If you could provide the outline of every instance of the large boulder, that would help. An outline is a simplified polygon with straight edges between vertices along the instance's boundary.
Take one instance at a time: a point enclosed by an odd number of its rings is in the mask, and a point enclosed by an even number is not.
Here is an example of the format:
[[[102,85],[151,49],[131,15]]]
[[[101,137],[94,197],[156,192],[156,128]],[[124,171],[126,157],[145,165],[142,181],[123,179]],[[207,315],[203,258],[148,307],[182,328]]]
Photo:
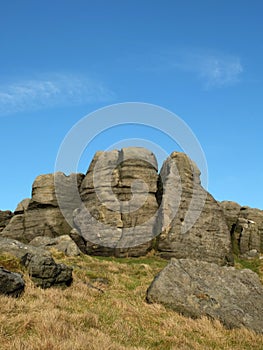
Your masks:
[[[2,236],[28,243],[37,236],[45,236],[53,238],[62,235],[69,234],[72,228],[73,222],[67,221],[62,213],[57,200],[57,192],[59,192],[61,201],[67,206],[67,219],[72,216],[72,212],[77,206],[79,194],[76,190],[75,193],[73,183],[78,188],[82,180],[83,176],[82,174],[72,174],[68,177],[62,173],[56,173],[52,174],[41,175],[37,177],[32,186],[32,198],[23,200],[22,202],[18,204],[13,216],[8,224],[3,230],[1,234]]]
[[[255,208],[251,208],[246,206],[243,207],[238,204],[234,202],[228,201],[224,201],[220,203],[223,210],[228,226],[231,235],[234,251],[238,255],[249,256],[251,251],[263,252],[263,211]]]
[[[72,239],[71,237],[67,235],[63,235],[55,238],[53,238],[42,236],[35,237],[30,243],[31,246],[39,247],[43,249],[47,249],[52,251],[52,249],[56,249],[58,251],[63,253],[67,256],[76,256],[80,255],[80,251],[77,245]]]
[[[190,160],[186,154],[178,152],[173,152],[163,165],[160,174],[158,199],[161,203],[160,211],[161,213],[158,224],[161,232],[158,242],[157,248],[161,256],[167,258],[175,257],[178,258],[190,258],[213,262],[221,265],[228,264],[233,264],[233,260],[230,234],[221,208],[214,198],[201,186],[200,179],[200,172],[194,162]]]
[[[4,254],[7,253],[19,259],[21,259],[25,254],[29,253],[33,255],[39,255],[46,256],[50,257],[51,256],[50,252],[41,248],[32,246],[32,245],[25,244],[19,241],[12,239],[11,239],[4,237],[0,237],[0,254]]]
[[[81,197],[85,205],[74,212],[74,221],[77,228],[86,243],[86,251],[90,254],[115,255],[120,256],[128,254],[131,256],[137,256],[146,254],[151,247],[151,242],[156,235],[155,227],[158,208],[158,204],[156,198],[158,174],[157,173],[157,162],[153,153],[143,148],[132,147],[106,152],[97,152],[80,187],[80,191]]]
[[[3,230],[7,225],[11,219],[13,215],[14,214],[10,211],[9,210],[3,211],[0,210],[0,232],[3,231]]]
[[[41,255],[35,255],[28,253],[22,257],[21,262],[27,269],[30,277],[36,285],[42,288],[48,288],[53,286],[64,287],[70,286],[72,282],[72,268],[67,266],[63,264],[57,264],[52,257],[49,257]]]
[[[237,270],[232,267],[222,267],[212,263],[188,259],[174,259],[157,275],[147,291],[147,301],[151,303],[160,303],[188,317],[197,318],[204,316],[221,321],[228,328],[245,327],[253,330],[259,333],[263,333],[263,320],[262,316],[263,304],[263,287],[257,275],[249,269]]]
[[[24,291],[25,287],[25,283],[21,275],[21,274],[8,271],[2,267],[0,267],[0,294],[1,294],[14,297],[19,297]]]
[[[9,238],[1,237],[0,240],[0,254],[4,254],[7,253],[17,258],[21,261],[22,265],[26,267],[31,278],[36,285],[43,288],[47,288],[53,286],[69,286],[72,281],[72,268],[69,267],[63,264],[57,264],[52,257],[50,252],[47,250],[17,241]]]

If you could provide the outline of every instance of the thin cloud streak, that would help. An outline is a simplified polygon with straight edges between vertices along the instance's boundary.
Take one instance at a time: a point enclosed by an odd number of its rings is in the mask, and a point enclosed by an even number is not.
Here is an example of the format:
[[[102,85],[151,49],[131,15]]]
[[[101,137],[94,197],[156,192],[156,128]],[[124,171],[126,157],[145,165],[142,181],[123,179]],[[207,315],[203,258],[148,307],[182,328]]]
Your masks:
[[[238,83],[241,79],[241,75],[244,70],[239,57],[232,55],[221,53],[213,53],[203,50],[190,50],[184,49],[182,50],[176,50],[150,55],[147,60],[147,67],[142,67],[142,70],[156,72],[171,72],[175,73],[180,71],[192,74],[196,78],[201,81],[204,88],[216,88],[230,86]]]
[[[104,84],[100,82],[72,75],[55,74],[35,79],[22,81],[0,86],[0,115],[4,115],[14,113],[41,109],[59,106],[79,105],[83,104],[110,101],[114,98],[114,93],[104,86]]]

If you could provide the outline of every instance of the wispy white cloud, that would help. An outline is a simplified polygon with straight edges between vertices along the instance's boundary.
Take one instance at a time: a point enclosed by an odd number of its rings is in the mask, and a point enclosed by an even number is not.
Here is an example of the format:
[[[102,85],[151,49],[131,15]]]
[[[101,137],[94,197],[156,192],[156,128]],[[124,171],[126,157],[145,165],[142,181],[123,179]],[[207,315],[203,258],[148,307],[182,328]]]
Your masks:
[[[240,81],[242,73],[244,69],[238,56],[227,54],[220,52],[212,53],[207,50],[178,49],[180,50],[174,50],[167,52],[161,52],[157,54],[150,55],[147,59],[147,67],[143,67],[144,70],[159,72],[163,72],[167,71],[176,73],[178,71],[190,73],[200,80],[202,84],[205,88],[222,87],[236,84]]]
[[[228,55],[218,54],[220,55],[197,55],[193,58],[194,70],[197,74],[203,81],[207,88],[214,87],[221,87],[226,86],[233,85],[239,82],[241,78],[241,75],[244,69],[240,61],[239,57]]]
[[[3,85],[0,85],[0,115],[2,115],[25,111],[36,110],[58,106],[78,105],[90,103],[109,101],[114,98],[114,93],[105,87],[103,83],[73,75],[59,74],[49,74],[36,79],[26,80]]]

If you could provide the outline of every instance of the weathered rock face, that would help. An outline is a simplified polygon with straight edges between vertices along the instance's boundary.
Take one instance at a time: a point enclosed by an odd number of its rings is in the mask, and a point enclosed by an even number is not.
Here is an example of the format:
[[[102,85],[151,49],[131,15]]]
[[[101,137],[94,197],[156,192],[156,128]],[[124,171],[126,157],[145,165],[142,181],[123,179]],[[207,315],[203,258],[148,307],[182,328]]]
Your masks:
[[[55,175],[58,185],[56,189],[65,194],[66,199],[64,203],[66,203],[68,212],[72,216],[72,212],[76,207],[76,194],[71,192],[73,187],[72,184],[76,182],[79,187],[83,176],[80,174],[73,174],[70,176],[66,176],[61,173],[57,173],[38,176],[34,182],[32,188],[32,199],[26,199],[19,203],[12,218],[3,230],[1,234],[2,236],[22,241],[22,242],[27,243],[38,236],[45,236],[53,238],[62,235],[69,234],[71,230],[71,227],[62,214],[57,201],[54,180]]]
[[[3,294],[9,296],[15,297],[19,297],[24,291],[25,287],[25,283],[21,275],[17,273],[11,272],[7,270],[2,267],[0,267],[0,294]]]
[[[83,238],[86,242],[86,251],[90,254],[116,255],[120,256],[128,254],[132,256],[144,255],[151,247],[151,242],[156,234],[155,229],[158,206],[156,198],[158,174],[157,173],[157,164],[155,156],[148,150],[141,148],[126,148],[119,151],[116,150],[108,152],[97,152],[83,181],[80,188],[80,193],[85,206],[79,209],[74,212],[74,221]]]
[[[64,235],[54,238],[52,238],[44,236],[39,236],[34,238],[30,243],[31,246],[39,247],[43,249],[46,249],[51,250],[54,248],[59,251],[63,253],[67,256],[76,256],[80,255],[80,251],[78,247],[74,241],[68,235]]]
[[[160,303],[186,316],[194,318],[198,318],[202,316],[207,316],[220,321],[228,328],[242,327],[246,327],[259,333],[263,333],[263,320],[262,316],[263,304],[263,287],[257,275],[250,270],[236,270],[232,267],[221,267],[215,264],[188,259],[172,259],[170,263],[156,277],[147,291],[147,301],[153,303]]]
[[[7,253],[14,256],[20,260],[22,264],[27,268],[30,276],[34,283],[38,286],[43,288],[47,288],[53,286],[69,286],[72,281],[72,268],[69,267],[63,264],[57,264],[52,257],[49,251],[40,247],[36,247],[32,245],[22,243],[18,241],[4,237],[0,237],[0,254],[4,254]]]
[[[34,246],[22,243],[22,242],[4,237],[0,237],[0,254],[7,253],[12,255],[19,259],[21,259],[25,254],[29,253],[33,255],[41,255],[50,257],[52,255],[46,250],[42,249],[38,247],[34,247]]]
[[[249,256],[251,251],[263,252],[263,210],[255,209],[247,207],[241,207],[238,203],[228,201],[224,201],[220,203],[223,210],[228,226],[229,232],[230,230],[234,250],[236,254],[247,255]]]
[[[73,174],[66,176],[62,173],[50,174],[38,176],[32,185],[32,198],[24,200],[18,205],[13,216],[8,224],[2,231],[1,236],[29,243],[37,237],[55,238],[62,235],[71,235],[82,251],[89,254],[124,256],[144,256],[149,250],[154,249],[165,258],[175,257],[182,258],[190,257],[220,264],[232,264],[230,235],[221,208],[209,193],[203,189],[200,183],[200,172],[192,161],[183,153],[174,152],[165,162],[158,176],[156,159],[152,152],[143,148],[133,147],[108,152],[97,152],[85,176],[81,174]],[[72,227],[76,228],[73,235]]]
[[[22,264],[26,267],[31,278],[36,285],[42,288],[48,288],[52,286],[56,286],[63,287],[69,286],[72,282],[72,268],[69,267],[63,264],[56,264],[53,258],[41,255],[34,255],[27,253],[21,260]]]
[[[159,238],[157,248],[161,256],[167,258],[173,257],[180,258],[189,258],[198,259],[210,262],[214,262],[220,265],[229,264],[233,263],[232,249],[231,245],[230,234],[221,208],[212,196],[203,189],[200,183],[200,171],[192,161],[183,153],[174,152],[164,163],[160,173],[160,182],[162,182],[162,193],[158,196],[162,202],[160,207],[161,215],[159,219],[159,226],[162,232]]]
[[[10,211],[9,210],[5,211],[0,211],[0,232],[3,231],[3,230],[7,225],[11,219],[13,215],[14,214]]]

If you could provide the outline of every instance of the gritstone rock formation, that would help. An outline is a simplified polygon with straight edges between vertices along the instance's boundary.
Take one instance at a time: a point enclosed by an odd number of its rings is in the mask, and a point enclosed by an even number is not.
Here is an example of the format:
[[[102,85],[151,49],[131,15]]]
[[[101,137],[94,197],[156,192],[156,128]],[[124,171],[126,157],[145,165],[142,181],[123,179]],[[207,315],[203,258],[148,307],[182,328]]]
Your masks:
[[[131,147],[120,150],[96,153],[86,174],[73,174],[69,176],[59,173],[38,176],[32,185],[32,198],[23,200],[17,207],[13,215],[10,211],[0,212],[0,236],[16,239],[27,244],[37,237],[45,237],[54,238],[65,235],[71,236],[77,244],[82,252],[95,255],[140,256],[153,249],[164,258],[192,258],[224,265],[233,263],[231,240],[237,254],[254,256],[263,250],[263,211],[242,207],[232,202],[223,202],[219,205],[211,195],[201,186],[199,169],[184,153],[173,152],[164,163],[158,176],[156,158],[149,150],[137,147]]]
[[[159,176],[157,170],[157,162],[154,154],[145,148],[131,147],[120,150],[96,153],[86,174],[73,174],[66,176],[62,173],[50,174],[38,176],[32,185],[32,198],[22,201],[18,206],[12,218],[2,231],[1,236],[16,239],[28,244],[36,237],[43,236],[53,238],[63,235],[70,235],[78,245],[82,252],[90,254],[124,256],[141,256],[153,249],[165,258],[195,258],[224,265],[233,263],[231,248],[230,232],[226,224],[222,209],[209,193],[202,188],[200,181],[200,172],[194,163],[183,153],[173,152],[164,163]]]
[[[3,230],[7,225],[11,219],[13,215],[14,214],[10,211],[9,210],[5,211],[0,211],[0,232],[3,231]]]
[[[230,233],[235,254],[236,253],[242,255],[246,257],[253,257],[257,255],[261,252],[263,252],[263,211],[261,210],[247,207],[243,207],[238,204],[234,202],[228,201],[224,201],[220,203],[223,210]]]
[[[14,215],[2,232],[2,236],[19,240],[25,243],[29,243],[33,239],[38,236],[56,237],[62,235],[69,234],[71,230],[71,226],[64,218],[58,205],[55,189],[54,178],[53,174],[39,175],[34,182],[32,188],[32,199],[26,199],[19,203],[14,213]],[[82,179],[82,175],[78,174],[73,174],[68,177],[61,173],[56,174],[60,179],[60,185],[59,190],[67,195],[65,196],[71,199],[70,203],[66,202],[68,210],[72,216],[72,212],[75,208],[74,203],[74,196],[70,193],[72,185],[76,181],[80,183]]]
[[[80,194],[85,206],[82,210],[78,210],[74,212],[74,222],[86,242],[87,253],[122,256],[128,253],[133,256],[145,255],[151,247],[151,241],[156,235],[155,228],[158,205],[156,198],[158,174],[157,173],[157,162],[155,157],[149,150],[138,148],[126,148],[119,151],[116,150],[108,152],[97,152],[80,187]]]
[[[163,165],[160,174],[163,190],[162,188],[160,224],[162,228],[158,243],[158,250],[163,257],[190,258],[214,262],[221,265],[233,263],[233,259],[229,231],[224,218],[222,210],[214,198],[202,188],[200,181],[200,171],[192,161],[183,153],[173,152]]]
[[[263,333],[263,320],[262,316],[263,304],[263,287],[257,275],[249,269],[237,270],[232,267],[222,267],[212,263],[188,259],[172,259],[168,265],[157,275],[149,288],[147,292],[147,301],[151,303],[161,303],[170,308],[186,316],[197,318],[204,316],[220,320],[227,328],[246,327],[259,333]]]

